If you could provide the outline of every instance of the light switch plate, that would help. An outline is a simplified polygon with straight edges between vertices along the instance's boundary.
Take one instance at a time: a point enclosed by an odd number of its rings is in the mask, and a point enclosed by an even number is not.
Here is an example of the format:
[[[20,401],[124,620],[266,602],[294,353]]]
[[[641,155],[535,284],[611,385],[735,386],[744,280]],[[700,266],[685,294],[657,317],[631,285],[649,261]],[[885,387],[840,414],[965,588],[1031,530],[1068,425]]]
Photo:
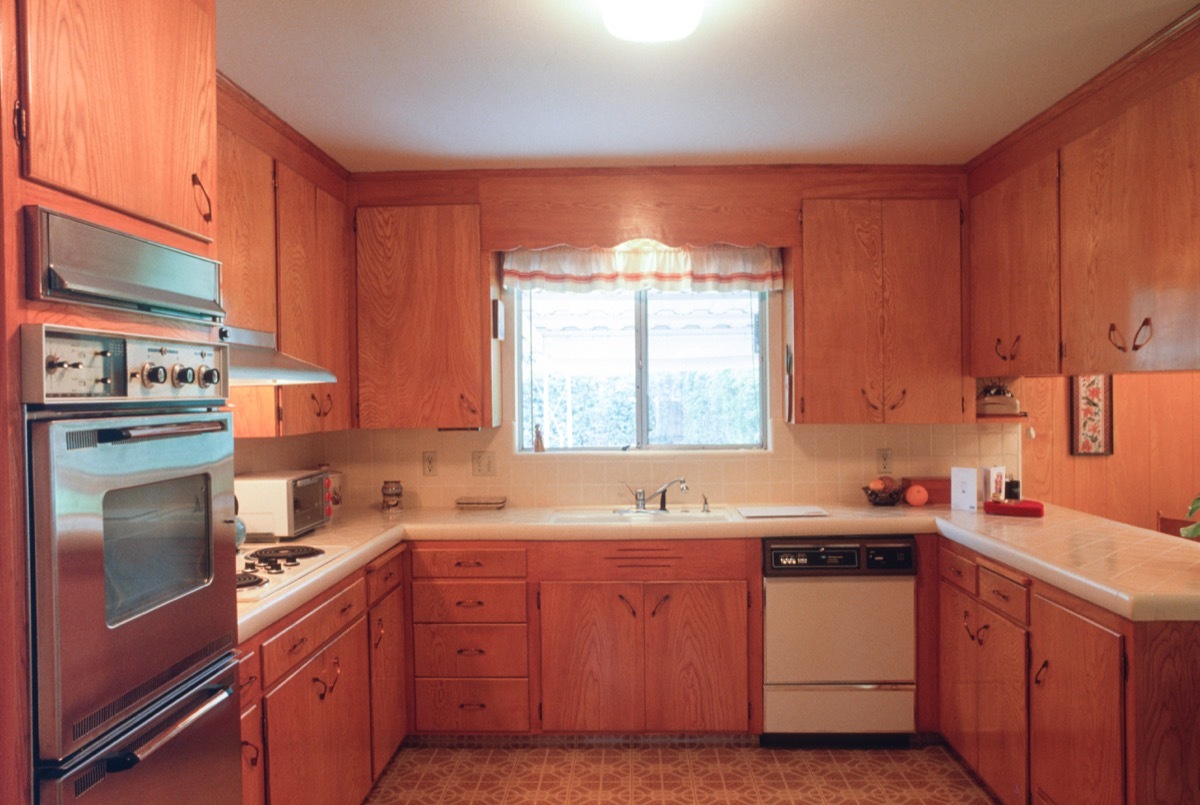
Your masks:
[[[951,475],[951,509],[974,511],[977,510],[978,493],[978,471],[974,468],[951,467],[950,471]]]

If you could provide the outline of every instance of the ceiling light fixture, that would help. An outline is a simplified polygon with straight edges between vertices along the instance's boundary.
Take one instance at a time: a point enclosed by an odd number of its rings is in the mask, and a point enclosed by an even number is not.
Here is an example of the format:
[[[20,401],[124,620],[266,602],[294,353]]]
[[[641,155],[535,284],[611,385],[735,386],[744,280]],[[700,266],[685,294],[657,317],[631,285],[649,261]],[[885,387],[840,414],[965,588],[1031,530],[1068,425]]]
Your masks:
[[[674,41],[687,37],[698,27],[703,11],[703,0],[603,0],[603,18],[605,26],[612,35],[620,39],[636,42],[655,42]]]

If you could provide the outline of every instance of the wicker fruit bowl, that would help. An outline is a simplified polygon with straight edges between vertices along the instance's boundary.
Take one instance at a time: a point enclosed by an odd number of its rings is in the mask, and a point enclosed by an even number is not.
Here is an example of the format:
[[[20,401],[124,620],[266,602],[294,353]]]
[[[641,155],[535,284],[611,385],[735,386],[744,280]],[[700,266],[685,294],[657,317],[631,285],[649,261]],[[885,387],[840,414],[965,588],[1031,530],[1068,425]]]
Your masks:
[[[877,506],[894,506],[903,498],[905,490],[900,485],[890,489],[880,490],[874,490],[867,486],[863,486],[862,488],[868,499],[871,504]]]

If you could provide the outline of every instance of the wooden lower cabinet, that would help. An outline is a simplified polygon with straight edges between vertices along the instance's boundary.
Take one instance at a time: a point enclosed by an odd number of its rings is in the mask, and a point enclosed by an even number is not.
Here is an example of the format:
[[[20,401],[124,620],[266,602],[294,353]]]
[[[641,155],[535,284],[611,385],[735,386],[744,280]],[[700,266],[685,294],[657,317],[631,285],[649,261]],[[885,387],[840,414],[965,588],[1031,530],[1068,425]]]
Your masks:
[[[1086,802],[1095,805],[1125,801],[1123,636],[1039,595],[1034,595],[1031,608],[1032,658],[1030,696],[1030,742],[1031,788],[1035,802],[1057,803]]]
[[[397,586],[370,609],[368,623],[370,643],[371,737],[372,778],[377,779],[398,749],[406,734],[405,624],[403,590]]]
[[[550,581],[541,583],[542,725],[545,731],[578,732],[648,731],[723,732],[745,731],[748,727],[747,676],[747,590],[745,581],[682,581],[676,582]]]
[[[942,735],[963,760],[974,768],[978,766],[978,714],[977,648],[971,626],[976,605],[973,599],[944,580],[940,585],[939,670],[940,722]]]
[[[528,732],[529,726],[528,679],[440,678],[419,678],[415,680],[416,727],[419,732],[452,732],[459,733],[500,732]]]
[[[255,704],[242,712],[241,719],[242,791],[242,805],[264,805],[266,800],[265,753],[263,734],[262,712],[259,705]]]
[[[367,627],[361,618],[323,649],[304,662],[264,697],[268,753],[267,775],[271,803],[319,802],[323,805],[360,804],[372,786],[371,739]]]

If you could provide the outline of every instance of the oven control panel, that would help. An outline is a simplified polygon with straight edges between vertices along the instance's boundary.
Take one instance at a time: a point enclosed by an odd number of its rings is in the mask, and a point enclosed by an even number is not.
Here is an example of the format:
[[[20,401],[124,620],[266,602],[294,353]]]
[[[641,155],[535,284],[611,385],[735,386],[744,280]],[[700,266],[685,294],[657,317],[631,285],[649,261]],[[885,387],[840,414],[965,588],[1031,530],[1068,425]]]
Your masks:
[[[223,344],[117,333],[45,324],[27,324],[21,326],[22,382],[22,401],[26,404],[155,402],[222,403],[227,396],[228,347]]]

